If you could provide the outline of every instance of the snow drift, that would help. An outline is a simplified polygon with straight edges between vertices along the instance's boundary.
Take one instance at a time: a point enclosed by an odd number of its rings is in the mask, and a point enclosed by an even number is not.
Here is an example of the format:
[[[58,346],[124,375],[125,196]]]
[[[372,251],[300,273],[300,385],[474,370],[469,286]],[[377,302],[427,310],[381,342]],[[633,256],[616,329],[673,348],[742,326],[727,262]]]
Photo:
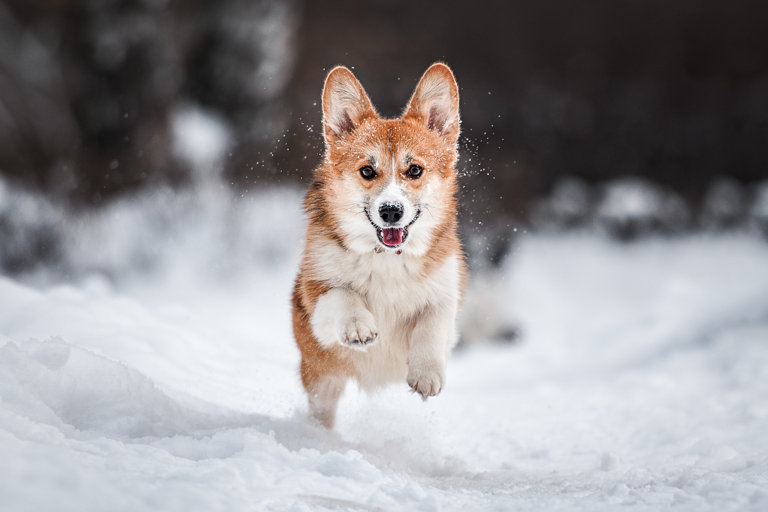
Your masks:
[[[350,385],[342,401],[336,431],[328,432],[309,421],[296,370],[299,357],[291,338],[288,301],[301,239],[300,193],[292,190],[267,191],[243,198],[210,190],[177,194],[163,191],[119,202],[94,215],[62,219],[51,209],[45,218],[64,234],[56,261],[15,278],[0,275],[0,502],[9,511],[168,510],[612,510],[765,510],[768,497],[768,245],[746,234],[653,238],[619,246],[596,234],[521,235],[494,280],[501,316],[518,326],[519,343],[470,345],[454,354],[449,364],[446,389],[440,397],[423,403],[402,384],[368,397]]]

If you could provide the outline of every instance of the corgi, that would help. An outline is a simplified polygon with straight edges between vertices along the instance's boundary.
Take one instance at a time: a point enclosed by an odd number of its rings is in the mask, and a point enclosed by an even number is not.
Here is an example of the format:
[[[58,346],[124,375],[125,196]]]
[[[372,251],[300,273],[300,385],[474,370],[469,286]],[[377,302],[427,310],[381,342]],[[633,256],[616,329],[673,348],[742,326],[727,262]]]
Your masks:
[[[445,385],[446,359],[457,340],[456,318],[466,278],[466,264],[457,230],[457,145],[460,128],[458,87],[451,69],[437,62],[423,74],[403,114],[397,119],[380,118],[359,81],[347,67],[336,67],[327,75],[322,95],[323,125],[325,152],[304,202],[307,223],[305,245],[292,296],[293,333],[301,354],[300,373],[312,416],[327,428],[333,428],[338,401],[348,381],[353,378],[365,391],[404,381],[425,400],[439,394]]]

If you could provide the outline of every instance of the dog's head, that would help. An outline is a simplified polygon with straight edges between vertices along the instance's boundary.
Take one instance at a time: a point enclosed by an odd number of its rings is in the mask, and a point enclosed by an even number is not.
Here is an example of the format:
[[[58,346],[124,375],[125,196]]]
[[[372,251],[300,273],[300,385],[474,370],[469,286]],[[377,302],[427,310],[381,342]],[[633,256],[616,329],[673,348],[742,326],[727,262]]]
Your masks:
[[[325,207],[346,246],[356,252],[386,251],[419,255],[427,251],[435,234],[449,222],[455,221],[457,179],[455,168],[460,125],[458,88],[452,72],[446,65],[438,63],[431,66],[422,77],[401,117],[394,119],[384,119],[378,116],[362,86],[349,69],[340,66],[331,71],[326,80],[322,97],[324,134],[326,145],[325,161],[318,176],[323,188]]]

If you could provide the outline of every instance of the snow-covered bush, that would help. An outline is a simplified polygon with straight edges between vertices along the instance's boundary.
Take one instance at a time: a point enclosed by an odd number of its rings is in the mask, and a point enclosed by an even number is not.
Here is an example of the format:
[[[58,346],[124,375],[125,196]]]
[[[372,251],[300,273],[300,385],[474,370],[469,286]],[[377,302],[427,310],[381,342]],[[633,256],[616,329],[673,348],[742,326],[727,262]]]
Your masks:
[[[63,211],[46,200],[19,187],[11,186],[0,179],[0,271],[11,272],[20,272],[28,270],[41,262],[53,263],[60,258],[63,247],[62,235],[64,215]]]
[[[754,189],[754,195],[752,204],[749,212],[750,224],[753,229],[768,237],[768,181],[764,181],[756,185]]]
[[[588,185],[580,178],[569,176],[558,181],[549,196],[536,203],[531,211],[531,225],[537,229],[550,229],[561,230],[584,226],[588,221],[592,212],[592,195]]]
[[[641,236],[656,232],[667,233],[679,233],[689,225],[690,213],[684,201],[676,194],[653,183],[638,177],[625,177],[607,183],[596,211],[595,220],[597,226],[618,240],[631,240]]]
[[[733,179],[722,177],[710,183],[703,200],[700,216],[700,223],[703,228],[719,230],[733,228],[743,223],[747,209],[747,195],[743,187]]]

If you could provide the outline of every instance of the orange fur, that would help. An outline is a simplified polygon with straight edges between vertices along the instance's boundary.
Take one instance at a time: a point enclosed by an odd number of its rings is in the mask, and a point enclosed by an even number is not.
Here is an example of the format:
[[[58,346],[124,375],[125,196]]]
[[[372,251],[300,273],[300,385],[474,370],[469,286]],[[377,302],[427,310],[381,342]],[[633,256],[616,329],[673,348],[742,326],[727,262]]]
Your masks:
[[[439,370],[429,370],[432,358],[439,367],[439,356],[421,355],[440,352],[412,334],[422,322],[428,331],[431,314],[442,314],[443,309],[455,313],[454,304],[464,288],[466,269],[457,230],[456,208],[457,204],[456,148],[459,131],[458,92],[451,70],[443,64],[435,64],[424,74],[404,114],[398,119],[380,119],[363,89],[349,70],[339,67],[330,72],[323,91],[324,127],[326,151],[323,163],[315,170],[314,179],[304,203],[308,221],[304,251],[292,298],[294,335],[301,353],[301,380],[308,394],[313,416],[330,428],[333,424],[337,401],[348,379],[356,379],[364,387],[380,386],[385,381],[408,376],[413,388],[425,396],[437,394],[443,386]],[[342,290],[373,313],[373,320],[387,333],[375,341],[376,347],[362,352],[342,343],[321,343],[312,322],[319,299],[333,290]],[[376,225],[365,207],[390,184],[419,210],[413,221],[410,236],[397,251],[376,242]],[[440,288],[443,272],[455,286],[448,286],[445,301],[439,297],[411,298],[422,286]],[[375,165],[376,179],[365,180],[358,171],[365,165]],[[421,178],[413,179],[405,173],[414,164],[424,169]],[[374,377],[378,365],[389,365],[387,377]],[[420,356],[425,361],[418,370],[409,369]],[[454,342],[450,329],[445,336],[447,350]],[[370,222],[370,242],[364,229],[366,213]],[[348,256],[351,265],[360,268],[346,269],[342,260]],[[339,262],[328,260],[330,254],[338,256]],[[432,377],[432,386],[422,383]]]

